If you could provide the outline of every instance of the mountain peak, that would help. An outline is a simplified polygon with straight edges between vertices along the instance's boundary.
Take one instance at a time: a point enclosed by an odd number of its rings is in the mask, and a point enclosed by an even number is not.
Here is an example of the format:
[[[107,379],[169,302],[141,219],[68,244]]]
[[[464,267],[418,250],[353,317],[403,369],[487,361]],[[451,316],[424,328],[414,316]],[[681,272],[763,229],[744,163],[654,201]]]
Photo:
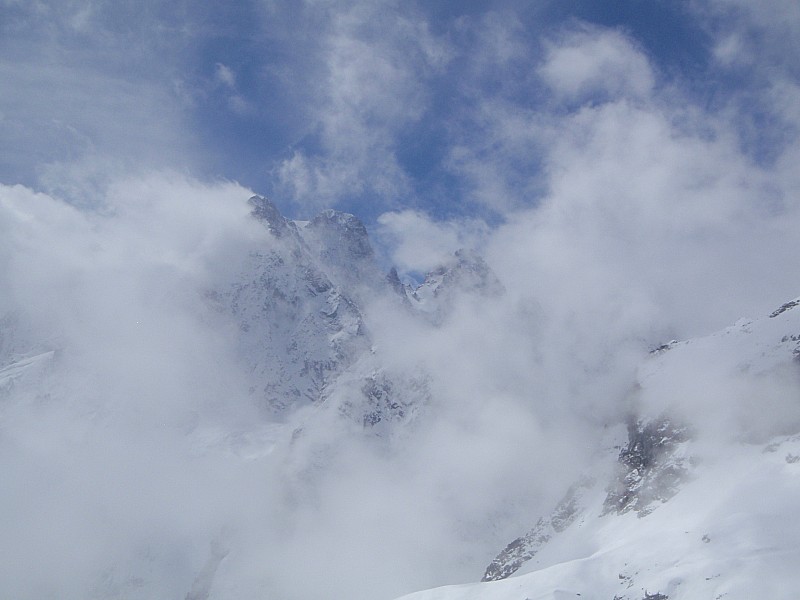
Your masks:
[[[247,202],[252,207],[251,214],[265,224],[272,234],[279,238],[284,236],[289,233],[290,228],[289,223],[281,214],[273,202],[265,197],[257,195],[253,195]]]
[[[364,224],[359,218],[351,214],[330,209],[326,209],[321,212],[309,222],[307,228],[315,233],[326,249],[337,249],[348,256],[363,259],[372,259],[374,252],[369,240],[368,233]]]

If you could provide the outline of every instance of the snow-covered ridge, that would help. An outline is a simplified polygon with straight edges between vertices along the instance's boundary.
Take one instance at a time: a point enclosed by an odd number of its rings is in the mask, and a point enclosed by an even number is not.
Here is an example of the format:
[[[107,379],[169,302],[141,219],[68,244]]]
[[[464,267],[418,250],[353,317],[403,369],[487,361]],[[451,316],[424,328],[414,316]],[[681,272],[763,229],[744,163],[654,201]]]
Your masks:
[[[252,390],[272,412],[276,413],[324,401],[336,386],[336,380],[370,352],[372,341],[365,324],[366,297],[394,296],[414,312],[423,315],[435,314],[439,321],[447,312],[454,296],[461,293],[498,294],[503,287],[481,257],[467,251],[458,251],[451,262],[435,270],[416,289],[401,284],[394,269],[385,277],[379,273],[366,228],[355,215],[327,209],[308,221],[290,221],[282,216],[274,203],[260,195],[249,199],[253,215],[273,237],[264,249],[253,253],[229,288],[214,290],[208,294],[220,311],[229,312],[237,320],[242,356],[253,376]],[[364,398],[366,414],[357,418],[369,423],[383,420],[375,412],[374,373],[359,375],[363,380]],[[397,405],[394,401],[380,401],[390,407]],[[352,412],[353,401],[349,400],[347,413]],[[387,383],[382,387],[393,388],[393,384]]]
[[[604,483],[585,479],[570,488],[549,517],[541,516],[535,526],[500,553],[484,574],[484,582],[444,587],[403,596],[403,600],[492,600],[594,598],[613,600],[746,599],[766,597],[790,600],[796,597],[796,587],[786,584],[800,557],[800,526],[795,503],[800,494],[800,366],[797,359],[800,337],[800,300],[793,300],[762,319],[744,321],[710,336],[664,345],[642,363],[632,405],[639,416],[628,425],[628,440],[609,461],[617,461],[616,475]],[[692,403],[700,394],[725,398],[721,405]],[[743,395],[730,395],[731,386],[747,381]],[[701,419],[697,412],[710,410],[715,411]],[[691,429],[679,423],[693,422]]]

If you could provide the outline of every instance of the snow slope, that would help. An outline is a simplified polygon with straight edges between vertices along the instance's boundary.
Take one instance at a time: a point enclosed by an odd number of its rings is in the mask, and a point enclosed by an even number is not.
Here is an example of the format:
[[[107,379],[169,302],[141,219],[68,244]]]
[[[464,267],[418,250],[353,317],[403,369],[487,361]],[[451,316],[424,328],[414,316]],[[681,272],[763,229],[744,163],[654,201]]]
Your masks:
[[[597,484],[575,505],[565,528],[554,527],[547,517],[498,556],[486,575],[495,581],[443,587],[403,596],[403,600],[564,600],[570,598],[621,600],[659,599],[684,600],[703,598],[742,600],[755,598],[794,599],[800,588],[800,514],[797,503],[800,496],[800,404],[798,380],[800,345],[800,303],[795,299],[761,320],[746,320],[710,336],[661,346],[641,367],[631,401],[642,421],[629,432],[629,443],[607,457],[618,462],[616,481]],[[667,413],[678,422],[691,423],[684,436],[665,444],[664,428],[651,428],[649,440],[641,435],[643,423],[656,423]],[[630,456],[648,445],[649,460],[632,460]],[[662,485],[661,493],[647,492],[648,485]],[[564,502],[553,514],[564,513]],[[666,479],[674,489],[663,489]],[[629,486],[620,493],[619,483]]]
[[[523,573],[500,581],[445,587],[404,596],[403,600],[492,600],[592,598],[636,600],[660,593],[671,599],[721,598],[742,600],[756,598],[792,599],[797,597],[800,524],[796,502],[800,492],[800,463],[792,462],[800,452],[800,438],[779,439],[768,453],[763,446],[742,446],[725,457],[706,461],[693,471],[692,478],[674,498],[643,519],[633,514],[600,516],[597,502],[553,546],[542,551]]]

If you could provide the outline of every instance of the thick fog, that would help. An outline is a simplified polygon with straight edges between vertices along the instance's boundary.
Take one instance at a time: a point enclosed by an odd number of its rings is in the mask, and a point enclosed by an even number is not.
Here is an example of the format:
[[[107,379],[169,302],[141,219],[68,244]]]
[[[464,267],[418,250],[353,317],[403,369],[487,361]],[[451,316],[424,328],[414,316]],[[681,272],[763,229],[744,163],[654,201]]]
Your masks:
[[[230,289],[252,254],[282,243],[251,215],[247,200],[255,191],[235,183],[207,183],[184,173],[141,168],[133,175],[115,170],[85,204],[54,186],[48,195],[22,185],[0,185],[0,486],[1,595],[20,599],[155,598],[245,598],[387,600],[422,587],[477,580],[497,551],[536,522],[580,475],[597,472],[609,449],[607,432],[634,412],[673,409],[710,440],[726,443],[765,439],[797,421],[797,374],[739,373],[731,384],[728,368],[687,364],[666,395],[637,398],[637,368],[664,342],[709,334],[745,317],[759,318],[800,293],[795,276],[800,247],[797,87],[790,68],[771,72],[763,96],[743,98],[706,110],[676,83],[664,83],[646,53],[621,31],[575,25],[549,36],[540,54],[530,56],[515,22],[502,14],[485,19],[475,42],[481,50],[467,67],[477,83],[492,66],[512,75],[526,59],[544,100],[535,110],[508,89],[476,95],[456,118],[479,129],[479,141],[461,128],[447,160],[464,198],[486,216],[442,218],[415,207],[384,211],[369,228],[383,266],[395,265],[408,283],[466,247],[481,253],[503,287],[502,293],[454,292],[438,322],[415,315],[384,292],[360,293],[373,363],[421,384],[420,402],[412,416],[378,437],[324,403],[290,411],[280,422],[259,405],[237,347],[241,330],[213,303],[211,292]],[[426,98],[411,70],[387,68],[416,40],[409,60],[424,63],[427,78],[451,58],[446,44],[410,15],[394,38],[360,37],[371,13],[365,8],[337,21],[329,53],[347,83],[321,94],[323,159],[296,153],[276,173],[301,219],[310,218],[324,201],[338,202],[350,187],[399,195],[413,193],[385,139],[416,117]],[[750,101],[760,103],[786,124],[786,137],[766,159],[743,117]],[[760,60],[734,22],[719,40],[716,61],[757,69]],[[232,74],[218,66],[219,85],[236,86]],[[761,15],[757,25],[768,31],[784,26]],[[383,76],[388,84],[379,94],[369,86]],[[538,175],[525,182],[524,171],[535,162]],[[345,384],[331,400],[346,401]],[[763,398],[768,418],[753,402]]]

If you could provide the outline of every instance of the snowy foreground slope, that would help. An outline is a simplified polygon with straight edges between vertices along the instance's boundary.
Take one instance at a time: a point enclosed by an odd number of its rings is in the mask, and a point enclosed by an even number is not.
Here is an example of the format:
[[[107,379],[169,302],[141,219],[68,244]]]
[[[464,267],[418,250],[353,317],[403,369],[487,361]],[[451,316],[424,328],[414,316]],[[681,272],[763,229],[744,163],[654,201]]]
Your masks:
[[[642,364],[631,400],[643,420],[629,424],[628,436],[608,458],[617,462],[617,472],[610,482],[587,478],[577,483],[550,516],[540,519],[533,529],[510,544],[487,569],[483,583],[447,586],[403,596],[403,600],[563,600],[574,598],[621,600],[797,598],[800,591],[800,508],[800,435],[796,435],[800,344],[800,302],[792,300],[766,318],[742,322],[711,336],[664,345]],[[708,397],[720,398],[717,406],[700,403]]]

